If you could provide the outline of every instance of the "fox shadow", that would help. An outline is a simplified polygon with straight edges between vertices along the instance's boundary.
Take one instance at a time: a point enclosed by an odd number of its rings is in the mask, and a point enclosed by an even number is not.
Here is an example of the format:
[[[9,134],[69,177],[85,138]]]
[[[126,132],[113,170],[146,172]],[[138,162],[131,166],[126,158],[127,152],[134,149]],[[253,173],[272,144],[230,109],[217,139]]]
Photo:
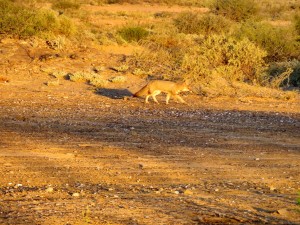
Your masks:
[[[105,88],[101,88],[97,90],[96,93],[98,95],[104,96],[113,99],[123,99],[125,97],[129,97],[133,96],[133,92],[132,94],[128,89],[111,89]]]

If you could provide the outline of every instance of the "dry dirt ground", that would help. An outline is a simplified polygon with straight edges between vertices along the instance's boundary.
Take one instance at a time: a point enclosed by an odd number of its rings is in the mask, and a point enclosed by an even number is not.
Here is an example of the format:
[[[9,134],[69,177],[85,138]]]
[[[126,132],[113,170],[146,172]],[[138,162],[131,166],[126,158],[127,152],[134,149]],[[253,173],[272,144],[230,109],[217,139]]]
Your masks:
[[[71,72],[90,69],[96,64],[109,68],[125,57],[109,53],[109,48],[88,48],[65,51],[63,56],[43,61],[38,60],[39,55],[55,51],[33,44],[34,40],[20,41],[5,39],[0,44],[0,150],[0,224],[50,224],[68,225],[79,224],[245,224],[300,224],[300,207],[296,203],[299,197],[300,175],[300,112],[299,99],[288,101],[256,99],[232,99],[228,98],[210,99],[190,94],[182,97],[190,104],[144,104],[142,99],[122,99],[139,88],[146,82],[129,74],[122,74],[128,77],[127,82],[116,84],[110,83],[108,87],[97,92],[89,85],[62,79],[58,82],[48,75],[49,68]],[[102,72],[106,77],[119,75],[114,71],[108,69]],[[44,85],[50,81],[54,81],[53,85]],[[78,57],[67,57],[75,53]],[[163,103],[163,97],[158,99]]]

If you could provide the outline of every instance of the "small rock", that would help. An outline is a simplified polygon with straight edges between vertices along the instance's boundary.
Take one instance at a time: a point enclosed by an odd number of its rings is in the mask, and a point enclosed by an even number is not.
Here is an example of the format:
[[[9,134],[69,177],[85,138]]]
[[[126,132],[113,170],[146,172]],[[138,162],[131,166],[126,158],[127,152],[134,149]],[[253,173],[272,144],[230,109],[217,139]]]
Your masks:
[[[59,86],[60,84],[60,82],[58,78],[57,80],[51,81],[47,81],[45,84],[45,85],[50,86]]]
[[[256,161],[259,161],[261,159],[259,158],[255,158]]]
[[[16,188],[24,186],[21,184],[17,184],[13,187]]]
[[[144,167],[144,165],[140,163],[139,166],[140,169],[143,169]]]
[[[72,54],[68,57],[71,59],[77,59],[78,57],[78,55],[76,54]]]
[[[72,196],[75,197],[79,197],[81,195],[78,193],[73,193]]]
[[[288,209],[282,208],[284,209],[281,209],[277,210],[277,213],[284,216],[287,216],[289,213]]]
[[[49,193],[51,193],[55,190],[51,187],[48,187],[45,191]]]
[[[270,191],[275,191],[276,189],[277,188],[271,185],[270,188],[269,186]]]
[[[192,219],[193,221],[201,223],[201,224],[205,222],[204,218],[200,216],[197,216]]]
[[[183,194],[186,195],[193,195],[193,192],[190,190],[188,189],[184,191]]]
[[[174,191],[174,192],[177,196],[180,192],[178,191]]]
[[[217,188],[213,191],[218,192],[219,192],[219,189]]]

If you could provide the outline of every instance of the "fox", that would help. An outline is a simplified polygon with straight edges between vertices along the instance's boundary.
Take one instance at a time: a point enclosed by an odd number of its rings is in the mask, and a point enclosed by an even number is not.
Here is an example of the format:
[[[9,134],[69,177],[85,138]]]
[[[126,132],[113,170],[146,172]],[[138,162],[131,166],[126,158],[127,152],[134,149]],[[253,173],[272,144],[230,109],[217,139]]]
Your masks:
[[[167,94],[166,99],[166,104],[169,104],[169,101],[172,96],[176,99],[178,100],[182,103],[186,104],[186,103],[179,95],[180,92],[190,91],[186,82],[177,83],[169,81],[157,80],[152,80],[146,85],[133,95],[133,97],[141,97],[146,96],[145,99],[145,103],[149,103],[149,97],[151,96],[153,99],[155,103],[159,104],[159,103],[156,98],[157,95],[163,92]]]

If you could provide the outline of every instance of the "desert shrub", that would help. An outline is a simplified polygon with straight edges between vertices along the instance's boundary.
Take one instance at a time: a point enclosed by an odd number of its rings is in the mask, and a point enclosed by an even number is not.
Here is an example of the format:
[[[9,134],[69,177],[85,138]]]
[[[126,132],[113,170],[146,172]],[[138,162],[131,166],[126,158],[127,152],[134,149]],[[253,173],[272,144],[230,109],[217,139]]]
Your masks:
[[[150,67],[152,71],[152,76],[163,79],[177,80],[181,79],[185,79],[192,82],[196,92],[208,95],[227,94],[225,95],[235,94],[234,89],[231,84],[234,82],[246,82],[252,84],[261,84],[265,79],[263,72],[265,68],[264,57],[266,56],[266,52],[258,47],[247,39],[237,40],[233,38],[229,38],[223,35],[211,35],[205,38],[199,38],[199,36],[182,35],[168,36],[163,37],[161,34],[159,37],[153,37],[153,40],[148,39],[143,51],[135,55],[135,60],[134,65],[142,70],[147,71]]]
[[[153,73],[152,72],[151,70],[145,71],[139,68],[135,68],[132,73],[137,76],[142,78],[146,78]]]
[[[94,73],[86,72],[77,72],[73,73],[69,73],[68,75],[70,80],[74,82],[84,82],[92,85],[96,87],[105,87],[108,83],[108,81],[98,74]]]
[[[272,88],[277,88],[281,87],[284,82],[284,81],[288,80],[287,84],[288,82],[289,84],[289,80],[291,73],[294,71],[290,68],[287,69],[287,70],[276,76],[269,80],[268,86],[270,86]]]
[[[270,0],[263,1],[255,0],[258,4],[259,2],[260,10],[260,16],[264,18],[270,18],[273,20],[277,20],[283,17],[286,10],[287,12],[289,9],[288,4],[290,4],[286,1],[268,1]]]
[[[277,80],[282,81],[277,85],[280,86],[289,86],[300,87],[300,62],[297,60],[291,60],[293,61],[279,62],[273,62],[269,67],[267,71],[266,71],[268,75],[268,82],[271,83],[275,80]]]
[[[96,74],[85,72],[77,72],[68,74],[69,75],[69,79],[74,82],[89,82],[89,81],[94,79],[96,75]]]
[[[13,2],[6,0],[0,0],[0,34],[12,35],[14,36],[25,37],[37,35],[44,33],[50,32],[58,34],[69,35],[73,34],[76,29],[74,25],[65,17],[58,18],[53,11],[45,10],[36,10],[31,8],[27,8],[13,3]]]
[[[298,35],[300,35],[300,16],[299,15],[295,16],[295,20],[294,18],[295,24],[295,28]]]
[[[98,88],[102,88],[107,86],[108,85],[108,81],[105,79],[101,77],[93,77],[90,81],[89,79],[89,84],[90,84]]]
[[[241,98],[248,97],[271,98],[273,99],[290,100],[297,99],[298,95],[299,94],[295,91],[283,91],[279,89],[269,88],[271,87],[260,86],[254,85],[250,85],[246,83],[238,82],[233,82],[231,86],[234,90],[235,94],[234,96]]]
[[[263,71],[265,68],[265,64],[263,59],[266,55],[265,51],[259,48],[247,39],[243,39],[239,41],[233,38],[229,38],[222,35],[212,35],[207,38],[201,43],[196,46],[192,47],[186,55],[182,63],[182,67],[186,72],[188,78],[200,83],[206,79],[212,79],[211,76],[219,76],[223,78],[228,82],[236,81],[254,83],[260,83],[264,80]]]
[[[62,16],[58,17],[60,18],[59,20],[59,24],[58,33],[60,33],[67,36],[68,37],[75,35],[77,32],[77,28],[73,22],[67,17],[62,15]]]
[[[76,1],[66,0],[61,0],[57,1],[53,1],[52,9],[53,7],[53,9],[62,10],[67,10],[71,9],[76,10],[80,8],[80,4],[75,2]]]
[[[140,43],[143,47],[143,51],[137,52],[135,54],[133,62],[133,68],[137,68],[143,71],[147,71],[151,70],[153,76],[160,78],[164,78],[173,80],[182,77],[181,65],[185,54],[189,47],[195,44],[193,36],[173,33],[175,34],[164,34],[154,35],[145,40]]]
[[[188,34],[197,34],[210,35],[208,34],[227,32],[230,28],[230,23],[227,19],[222,16],[219,16],[212,14],[199,15],[199,14],[191,12],[183,12],[185,13],[180,13],[178,17],[174,19],[174,23],[178,30],[180,32]]]
[[[126,26],[128,27],[124,27],[119,30],[118,33],[125,41],[130,42],[137,41],[135,42],[141,41],[139,40],[146,38],[149,34],[149,30],[148,32],[145,28],[138,26]]]
[[[258,7],[256,3],[252,0],[215,0],[213,4],[212,5],[212,11],[216,13],[218,15],[222,15],[232,20],[237,21],[244,21],[255,16],[258,12]]]
[[[112,78],[111,77],[110,82],[115,83],[123,83],[128,79],[126,77],[122,76],[117,76]]]
[[[67,73],[64,71],[52,71],[54,72],[49,72],[50,75],[56,78],[61,79],[63,78],[64,80],[67,76]]]
[[[295,57],[300,54],[299,47],[299,43],[297,43],[295,39],[295,35],[293,34],[293,30],[288,27],[275,27],[267,23],[251,21],[246,21],[248,22],[243,23],[239,30],[236,32],[235,36],[239,38],[247,38],[251,41],[255,43],[268,52],[267,61],[271,62],[272,61],[281,61],[289,59]]]
[[[124,65],[111,67],[111,69],[112,69],[118,72],[126,72],[129,68],[129,66],[125,64]]]
[[[32,10],[27,9],[23,7],[16,5],[12,2],[7,0],[0,0],[0,32],[3,34],[9,34],[23,36],[30,36],[35,34],[41,31],[47,31],[52,28],[56,26],[56,22],[54,14],[44,12],[37,14]]]
[[[199,33],[199,25],[198,23],[199,17],[197,13],[186,12],[179,14],[179,15],[174,21],[175,26],[178,28],[179,32],[185,33],[188,34],[195,34]]]

